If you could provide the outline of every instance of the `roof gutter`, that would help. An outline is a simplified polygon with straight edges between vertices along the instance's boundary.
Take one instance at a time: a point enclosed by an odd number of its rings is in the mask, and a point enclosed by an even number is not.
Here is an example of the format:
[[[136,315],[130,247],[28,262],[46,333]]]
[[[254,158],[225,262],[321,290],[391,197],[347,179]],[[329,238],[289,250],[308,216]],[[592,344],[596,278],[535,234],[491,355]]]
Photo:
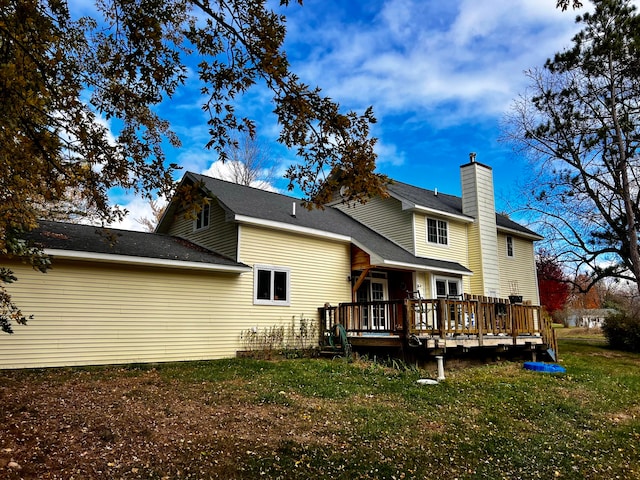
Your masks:
[[[242,273],[252,271],[251,267],[242,265],[224,265],[208,263],[144,257],[102,253],[55,249],[44,249],[44,253],[55,258],[118,264],[153,267],[159,267],[179,269],[201,270],[205,271],[227,273]]]

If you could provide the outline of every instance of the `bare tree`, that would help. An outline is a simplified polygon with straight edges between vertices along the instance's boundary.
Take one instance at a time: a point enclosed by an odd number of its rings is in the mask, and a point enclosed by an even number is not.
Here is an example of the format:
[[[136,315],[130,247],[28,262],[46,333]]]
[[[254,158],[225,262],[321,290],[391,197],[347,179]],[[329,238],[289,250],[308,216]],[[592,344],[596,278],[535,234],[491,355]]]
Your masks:
[[[225,160],[214,163],[207,173],[215,177],[235,183],[269,190],[274,189],[273,185],[277,178],[277,170],[272,158],[271,148],[245,132],[225,147]]]
[[[142,216],[134,220],[143,227],[145,231],[150,232],[154,232],[156,227],[164,214],[167,205],[162,203],[158,199],[154,200],[149,200],[148,204],[150,206],[152,214],[152,219],[146,216]]]
[[[33,208],[38,213],[38,217],[42,219],[73,223],[100,223],[101,217],[99,210],[95,204],[91,202],[91,199],[86,197],[76,189],[67,188],[59,198],[55,200],[48,200],[42,195],[35,195],[30,199]]]
[[[547,61],[543,70],[530,70],[531,90],[517,101],[508,122],[508,136],[521,152],[533,160],[533,176],[526,207],[537,214],[546,229],[543,233],[548,237],[559,257],[574,266],[576,279],[580,273],[588,273],[589,281],[579,286],[585,290],[606,277],[632,281],[640,292],[640,252],[638,242],[640,191],[640,70],[637,59],[640,54],[640,20],[629,0],[598,0],[593,14],[587,13],[576,20],[585,26],[573,39],[573,47]]]

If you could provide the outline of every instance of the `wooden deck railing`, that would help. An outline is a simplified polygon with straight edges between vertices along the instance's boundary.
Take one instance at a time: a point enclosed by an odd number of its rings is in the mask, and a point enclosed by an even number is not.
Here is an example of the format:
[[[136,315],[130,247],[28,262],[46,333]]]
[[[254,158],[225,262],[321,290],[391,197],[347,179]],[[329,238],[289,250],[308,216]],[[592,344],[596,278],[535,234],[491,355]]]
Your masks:
[[[407,310],[408,330],[409,334],[422,335],[441,335],[439,336],[466,334],[476,335],[499,334],[514,336],[541,333],[540,326],[540,308],[536,306],[512,304],[505,300],[487,297],[480,297],[465,295],[463,299],[428,299],[406,300]]]
[[[465,295],[460,299],[413,299],[386,301],[343,303],[337,306],[327,306],[319,308],[321,317],[320,328],[321,338],[337,324],[341,324],[349,335],[395,335],[406,337],[411,335],[422,336],[438,336],[442,338],[453,335],[475,335],[481,338],[487,335],[501,335],[515,337],[523,335],[541,335],[545,344],[557,352],[557,341],[551,325],[542,318],[539,306],[512,304],[506,299]]]
[[[337,324],[341,324],[349,334],[361,335],[366,334],[376,334],[399,335],[403,333],[405,310],[405,300],[394,300],[392,301],[377,301],[357,303],[342,303],[337,306],[326,306],[319,309],[321,313],[321,331],[329,331]]]

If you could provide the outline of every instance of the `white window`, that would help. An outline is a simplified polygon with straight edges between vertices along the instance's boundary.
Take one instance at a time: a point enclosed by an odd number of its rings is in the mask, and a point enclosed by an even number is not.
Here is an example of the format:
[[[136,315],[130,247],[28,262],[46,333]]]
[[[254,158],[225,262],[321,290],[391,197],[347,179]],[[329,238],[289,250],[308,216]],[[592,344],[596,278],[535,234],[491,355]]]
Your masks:
[[[460,279],[456,278],[438,277],[435,280],[435,294],[436,298],[460,298],[462,292]]]
[[[265,265],[254,265],[254,304],[263,305],[281,305],[288,306],[290,303],[290,269],[285,267],[280,267]]]
[[[194,230],[197,230],[205,228],[209,226],[210,210],[210,205],[207,203],[205,203],[199,212],[196,212],[196,218],[194,224]]]
[[[507,257],[514,257],[513,237],[507,235],[506,240],[506,251]]]
[[[427,218],[427,243],[434,243],[442,245],[448,245],[448,225],[447,221]]]

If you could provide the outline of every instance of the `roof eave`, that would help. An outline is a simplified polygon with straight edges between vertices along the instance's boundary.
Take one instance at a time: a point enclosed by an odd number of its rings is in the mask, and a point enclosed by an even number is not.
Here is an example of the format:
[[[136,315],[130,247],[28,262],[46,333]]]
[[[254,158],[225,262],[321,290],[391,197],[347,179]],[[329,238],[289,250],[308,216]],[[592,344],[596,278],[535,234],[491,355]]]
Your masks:
[[[541,236],[536,234],[524,232],[519,230],[506,227],[502,226],[497,226],[497,230],[505,233],[509,233],[523,237],[529,239],[536,241],[542,240],[545,238]]]
[[[390,266],[403,267],[413,269],[420,271],[438,272],[451,274],[455,274],[465,276],[472,276],[473,272],[466,270],[446,268],[416,264],[410,263],[400,262],[389,260],[384,260],[384,264]]]
[[[409,209],[413,211],[416,211],[421,213],[432,214],[456,220],[465,223],[475,223],[475,219],[468,216],[455,214],[419,205],[413,204],[409,208],[405,208],[404,203],[403,204],[403,210]]]
[[[44,248],[44,253],[55,258],[71,260],[87,261],[128,265],[194,270],[198,270],[225,273],[243,273],[252,271],[251,267],[244,265],[224,265],[211,263],[144,257],[83,251],[54,249],[48,249]]]
[[[344,235],[334,233],[323,230],[289,224],[282,222],[269,220],[237,214],[232,219],[238,223],[270,228],[292,232],[306,235],[338,241],[347,243],[351,242],[351,237]]]

